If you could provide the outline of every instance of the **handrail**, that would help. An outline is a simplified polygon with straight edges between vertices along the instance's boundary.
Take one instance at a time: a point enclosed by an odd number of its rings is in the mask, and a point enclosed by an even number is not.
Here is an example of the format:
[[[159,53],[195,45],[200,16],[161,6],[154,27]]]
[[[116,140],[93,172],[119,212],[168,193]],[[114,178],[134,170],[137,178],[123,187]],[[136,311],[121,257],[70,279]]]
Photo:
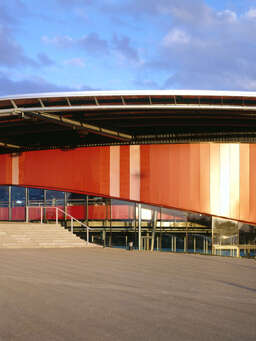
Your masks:
[[[59,215],[58,211],[59,211],[64,214],[65,218],[67,216],[71,218],[71,232],[73,235],[73,227],[74,221],[78,222],[78,223],[86,228],[87,238],[87,246],[89,242],[89,232],[91,229],[90,227],[72,216],[68,213],[64,211],[58,207],[54,206],[26,206],[26,222],[29,222],[29,209],[32,208],[40,208],[40,222],[42,225],[43,221],[43,209],[47,209],[47,208],[51,209],[55,209],[56,214],[55,218],[56,222],[57,225],[59,220]]]

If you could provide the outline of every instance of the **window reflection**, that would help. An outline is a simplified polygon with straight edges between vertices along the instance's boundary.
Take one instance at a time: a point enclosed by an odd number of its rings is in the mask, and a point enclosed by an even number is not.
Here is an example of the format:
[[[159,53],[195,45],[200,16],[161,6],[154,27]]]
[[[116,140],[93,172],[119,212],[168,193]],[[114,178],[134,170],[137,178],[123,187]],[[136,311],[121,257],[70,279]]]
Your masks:
[[[127,248],[131,241],[134,248],[138,248],[139,242],[142,250],[158,250],[172,252],[181,252],[211,254],[230,256],[250,256],[255,255],[256,245],[256,226],[222,218],[212,217],[201,214],[137,203],[120,200],[82,194],[32,188],[27,189],[17,186],[0,186],[0,220],[15,220],[24,221],[26,217],[26,201],[29,206],[48,206],[43,210],[44,219],[50,221],[55,219],[56,207],[60,208],[63,212],[59,215],[59,219],[67,228],[70,226],[72,217],[91,226],[91,241],[107,246]],[[41,210],[37,207],[32,207],[30,211],[30,216],[33,221],[40,221],[40,214]],[[76,223],[74,232],[84,239],[86,235],[83,227]],[[139,236],[139,226],[141,232]],[[139,215],[140,206],[141,210]]]

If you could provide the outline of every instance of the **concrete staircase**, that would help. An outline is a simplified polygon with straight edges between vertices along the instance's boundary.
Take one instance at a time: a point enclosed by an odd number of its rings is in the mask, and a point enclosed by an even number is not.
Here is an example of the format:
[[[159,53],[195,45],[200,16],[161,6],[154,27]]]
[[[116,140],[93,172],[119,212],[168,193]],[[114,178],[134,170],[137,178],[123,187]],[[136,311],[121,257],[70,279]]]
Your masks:
[[[59,248],[70,248],[83,247],[98,246],[91,243],[88,244],[83,240],[73,234],[59,225],[51,224],[29,223],[21,223],[5,222],[0,224],[0,248]]]

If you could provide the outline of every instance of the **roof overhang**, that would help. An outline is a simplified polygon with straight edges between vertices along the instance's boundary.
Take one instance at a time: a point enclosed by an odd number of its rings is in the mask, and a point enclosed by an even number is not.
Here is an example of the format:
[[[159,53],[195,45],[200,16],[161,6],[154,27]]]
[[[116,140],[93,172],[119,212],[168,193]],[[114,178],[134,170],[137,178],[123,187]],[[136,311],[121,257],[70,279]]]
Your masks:
[[[28,150],[32,149],[57,148],[98,145],[152,143],[177,143],[207,141],[240,142],[255,142],[256,122],[256,92],[222,91],[169,90],[141,91],[89,91],[31,94],[0,97],[0,151],[11,151],[15,149]]]

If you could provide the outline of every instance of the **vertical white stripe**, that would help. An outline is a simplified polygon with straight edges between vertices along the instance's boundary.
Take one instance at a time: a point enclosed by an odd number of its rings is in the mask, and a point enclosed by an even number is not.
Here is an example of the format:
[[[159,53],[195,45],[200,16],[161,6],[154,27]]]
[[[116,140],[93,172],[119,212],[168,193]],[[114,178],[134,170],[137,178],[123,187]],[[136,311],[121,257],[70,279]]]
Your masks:
[[[230,215],[229,209],[230,205],[230,146],[227,144],[221,144],[220,147],[220,210],[219,214],[223,216],[229,217]]]
[[[230,201],[230,217],[234,219],[239,219],[239,210],[240,188],[240,145],[238,144],[230,144]]]
[[[110,146],[110,196],[117,197],[121,196],[120,195],[120,146]]]
[[[220,199],[220,169],[219,150],[219,146],[216,144],[210,144],[210,203],[211,213],[214,214],[218,215],[219,213]]]
[[[17,155],[12,155],[12,184],[15,185],[19,185],[19,156]]]
[[[140,151],[140,146],[138,145],[133,145],[135,146],[130,146],[130,200],[140,201]]]

